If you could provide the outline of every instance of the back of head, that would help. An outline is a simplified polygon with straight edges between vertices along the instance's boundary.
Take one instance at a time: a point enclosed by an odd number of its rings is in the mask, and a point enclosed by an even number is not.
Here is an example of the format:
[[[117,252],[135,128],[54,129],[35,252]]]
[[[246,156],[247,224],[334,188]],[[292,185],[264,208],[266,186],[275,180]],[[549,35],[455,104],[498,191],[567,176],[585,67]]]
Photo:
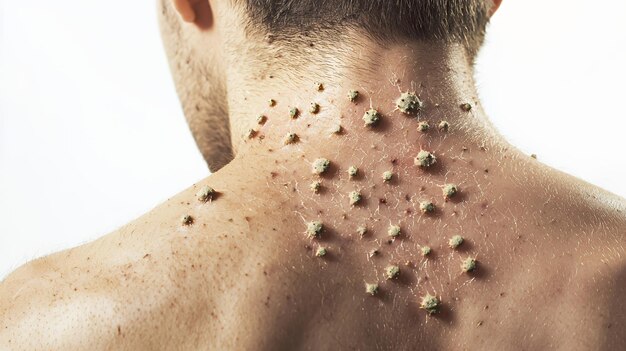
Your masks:
[[[357,29],[367,34],[370,39],[385,43],[403,40],[454,43],[462,43],[472,56],[477,52],[484,38],[485,30],[493,4],[493,0],[231,0],[235,6],[241,7],[248,20],[247,31],[259,34],[269,32],[278,39],[295,40],[307,35],[329,34],[329,38],[347,29]]]

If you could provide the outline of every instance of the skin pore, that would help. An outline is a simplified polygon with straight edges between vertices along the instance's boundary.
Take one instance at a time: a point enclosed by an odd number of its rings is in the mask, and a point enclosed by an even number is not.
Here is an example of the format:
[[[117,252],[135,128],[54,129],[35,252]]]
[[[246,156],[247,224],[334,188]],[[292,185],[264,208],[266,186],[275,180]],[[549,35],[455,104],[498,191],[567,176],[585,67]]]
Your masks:
[[[126,349],[131,350],[286,350],[365,349],[369,350],[550,349],[622,349],[626,344],[623,333],[626,311],[620,302],[626,294],[624,200],[549,168],[512,147],[490,127],[476,92],[470,58],[460,45],[406,42],[380,44],[351,31],[333,41],[333,54],[315,37],[288,50],[278,41],[244,42],[241,30],[221,23],[236,23],[219,3],[211,3],[222,16],[213,19],[228,43],[208,32],[184,35],[225,48],[224,58],[210,58],[227,74],[221,78],[227,110],[234,159],[223,168],[115,232],[96,241],[31,262],[11,274],[0,286],[0,348],[36,350]],[[421,103],[418,111],[404,114],[395,103],[405,93],[414,93]],[[380,119],[369,127],[362,118],[374,108]],[[428,163],[415,161],[422,150],[435,156]],[[182,15],[189,21],[211,22],[188,13]],[[173,73],[185,71],[184,63],[173,62]],[[355,191],[361,199],[351,201]],[[450,196],[450,183],[457,191]]]

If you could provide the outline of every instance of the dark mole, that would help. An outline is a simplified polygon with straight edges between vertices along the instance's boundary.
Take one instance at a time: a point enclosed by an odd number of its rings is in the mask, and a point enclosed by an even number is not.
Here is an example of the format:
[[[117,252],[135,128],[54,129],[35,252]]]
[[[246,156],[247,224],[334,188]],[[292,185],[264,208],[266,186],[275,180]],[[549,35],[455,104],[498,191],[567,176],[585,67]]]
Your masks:
[[[247,216],[245,216],[244,218],[248,223],[251,219],[251,218]]]
[[[274,178],[278,176],[278,173],[276,172],[272,172],[274,171],[270,172],[271,177]]]
[[[392,244],[393,243],[393,239],[389,239],[388,241],[387,239],[387,244]]]
[[[386,204],[387,202],[388,201],[384,198],[379,198],[379,203],[382,204]]]
[[[408,194],[405,195],[405,200],[408,201],[412,200],[411,199],[410,195]]]
[[[121,335],[121,326],[119,325],[118,324],[117,329],[118,335]]]
[[[395,158],[391,160],[391,163],[395,165],[396,163],[397,165],[397,159]]]

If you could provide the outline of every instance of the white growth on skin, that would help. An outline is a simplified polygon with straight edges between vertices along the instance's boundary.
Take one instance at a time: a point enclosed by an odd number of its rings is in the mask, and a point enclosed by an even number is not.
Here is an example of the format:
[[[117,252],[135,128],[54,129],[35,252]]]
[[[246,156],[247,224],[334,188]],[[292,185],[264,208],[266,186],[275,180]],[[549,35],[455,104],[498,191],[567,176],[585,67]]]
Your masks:
[[[320,221],[314,221],[307,223],[307,227],[306,232],[307,236],[311,238],[320,236],[323,230],[323,223]]]
[[[396,106],[402,113],[407,114],[414,114],[420,111],[423,105],[422,101],[413,93],[406,92],[401,94],[401,95],[396,101]]]
[[[213,199],[216,193],[214,189],[209,186],[205,186],[200,189],[200,190],[196,195],[198,201],[203,202],[208,202],[208,201]]]
[[[388,229],[388,235],[393,238],[394,238],[398,237],[401,233],[401,229],[400,226],[396,225],[391,225]]]
[[[328,169],[330,165],[330,161],[328,159],[324,158],[318,158],[313,162],[312,167],[312,172],[315,174],[321,174],[325,173]]]
[[[430,167],[436,163],[436,159],[435,155],[430,152],[425,150],[421,150],[415,158],[414,161],[415,165],[424,168]]]
[[[389,279],[394,279],[398,277],[400,273],[400,269],[398,266],[394,265],[390,265],[385,268],[385,275],[386,279],[391,280]]]
[[[379,121],[381,117],[379,113],[376,109],[368,109],[370,110],[366,111],[362,118],[365,123],[366,126],[372,126],[376,125]]]
[[[421,303],[420,304],[420,308],[424,309],[428,314],[433,314],[439,311],[440,302],[436,297],[429,294],[426,294],[422,299]]]
[[[450,248],[455,249],[459,247],[464,242],[464,238],[462,236],[458,235],[454,235],[451,239],[450,237],[449,244]]]
[[[366,283],[365,288],[365,292],[368,294],[373,296],[377,294],[378,292],[379,287],[378,284],[374,283],[370,284],[371,283]]]

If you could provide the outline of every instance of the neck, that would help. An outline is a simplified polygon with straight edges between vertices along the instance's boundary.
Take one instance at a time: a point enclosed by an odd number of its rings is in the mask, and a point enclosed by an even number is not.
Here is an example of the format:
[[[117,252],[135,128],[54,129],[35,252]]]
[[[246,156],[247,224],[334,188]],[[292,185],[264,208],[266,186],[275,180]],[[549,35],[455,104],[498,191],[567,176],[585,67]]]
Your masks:
[[[409,151],[411,146],[426,148],[445,143],[447,147],[479,147],[501,141],[491,129],[482,109],[474,86],[472,67],[463,49],[459,46],[442,47],[423,44],[407,44],[386,48],[361,46],[342,50],[341,59],[332,62],[307,60],[296,71],[301,78],[295,79],[293,70],[268,68],[263,77],[244,77],[229,83],[239,89],[229,89],[231,125],[233,144],[237,157],[270,153],[274,151],[301,153],[322,148],[335,149],[377,149],[390,154],[392,150]],[[407,114],[397,108],[396,101],[404,92],[415,93],[423,105],[420,110]],[[380,113],[380,122],[367,128],[362,117],[371,107]],[[296,141],[286,146],[285,139],[290,132],[298,136]],[[418,130],[419,122],[427,122],[430,128],[426,133]],[[448,124],[448,131],[440,130],[439,124],[445,120]],[[353,102],[348,97],[349,91],[359,91]],[[311,110],[311,104],[319,104],[319,111],[314,114]],[[293,108],[299,109],[295,119],[289,115]],[[265,123],[257,122],[258,116],[264,116]],[[318,90],[318,82],[324,87]],[[286,61],[294,61],[287,56]],[[275,102],[271,107],[270,100]]]

